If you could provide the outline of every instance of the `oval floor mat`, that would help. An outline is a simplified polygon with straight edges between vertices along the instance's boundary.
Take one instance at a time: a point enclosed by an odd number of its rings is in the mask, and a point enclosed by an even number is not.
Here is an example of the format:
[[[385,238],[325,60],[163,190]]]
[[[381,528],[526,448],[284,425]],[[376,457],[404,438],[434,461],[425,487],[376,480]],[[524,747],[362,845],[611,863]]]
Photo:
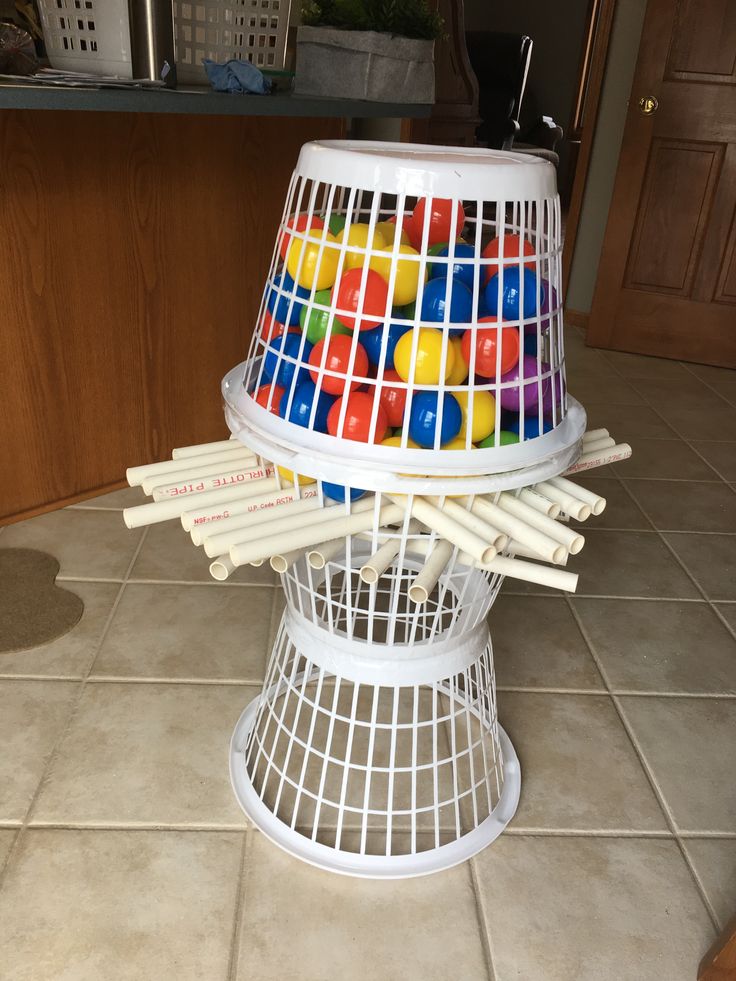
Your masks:
[[[55,579],[60,567],[58,561],[52,556],[39,550],[20,548],[0,549],[0,654],[36,647],[68,632],[80,621],[85,605],[78,596],[56,584]]]

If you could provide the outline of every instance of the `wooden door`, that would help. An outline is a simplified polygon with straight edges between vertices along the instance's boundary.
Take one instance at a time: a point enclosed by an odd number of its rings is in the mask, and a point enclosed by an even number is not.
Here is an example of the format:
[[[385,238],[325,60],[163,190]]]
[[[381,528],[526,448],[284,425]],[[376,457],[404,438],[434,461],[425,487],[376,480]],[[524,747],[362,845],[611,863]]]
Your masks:
[[[736,0],[649,0],[588,329],[589,345],[736,368]],[[658,102],[655,111],[645,115],[638,101],[652,97]]]

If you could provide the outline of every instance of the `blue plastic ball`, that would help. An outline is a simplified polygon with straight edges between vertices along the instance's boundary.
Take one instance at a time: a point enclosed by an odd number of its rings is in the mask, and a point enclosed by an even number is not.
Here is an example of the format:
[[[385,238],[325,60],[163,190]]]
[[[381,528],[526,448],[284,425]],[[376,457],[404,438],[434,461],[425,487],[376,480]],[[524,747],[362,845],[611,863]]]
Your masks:
[[[300,367],[295,382],[295,373],[298,365],[284,359],[279,360],[279,352],[307,363],[313,346],[299,333],[288,333],[275,338],[269,342],[264,359],[262,374],[262,382],[271,381],[275,377],[276,383],[286,389],[290,389],[294,384],[299,385],[302,381],[309,380],[309,373],[307,367]]]
[[[462,324],[463,327],[450,330],[450,335],[454,336],[463,333],[468,323],[472,321],[472,292],[459,278],[454,277],[450,280],[449,295],[449,322],[453,324]],[[444,323],[446,306],[445,297],[447,285],[446,278],[431,280],[425,284],[421,307],[421,318],[423,322]]]
[[[298,298],[307,299],[311,293],[310,289],[300,286],[296,288],[294,280],[284,268],[281,273],[276,275],[273,282],[274,289],[270,289],[269,283],[266,287],[268,291],[267,308],[277,322],[290,326],[298,325],[300,312],[304,305],[296,300],[292,303],[291,295],[282,295],[275,290],[279,289],[288,294],[294,293]]]
[[[501,298],[500,273],[491,277],[485,289],[485,297],[490,315],[497,316],[500,306],[504,320],[516,321],[534,317],[538,309],[538,281],[535,273],[525,267],[512,266],[503,270],[503,294]],[[539,285],[540,302],[544,304],[545,292],[544,285]],[[522,274],[524,295],[523,302],[523,310],[520,306],[521,296]]]
[[[438,424],[439,393],[432,391],[418,391],[412,400],[409,423],[409,436],[419,445],[426,448],[433,448]],[[439,443],[443,445],[455,438],[459,433],[462,423],[462,409],[453,395],[446,392],[443,396],[442,420]]]
[[[347,488],[343,485],[322,481],[322,486],[323,492],[325,496],[340,503],[344,503],[346,499]],[[350,501],[356,501],[364,495],[367,491],[357,488],[350,488]]]
[[[466,287],[472,291],[474,283],[475,253],[471,245],[462,242],[455,244],[455,257],[452,264],[436,262],[429,266],[429,276],[430,280],[447,278],[449,269],[452,277],[461,281]],[[447,258],[449,254],[449,246],[445,246],[437,252],[437,257]],[[471,260],[466,262],[458,261],[464,259]]]
[[[523,432],[523,440],[528,440],[536,438],[540,435],[539,422],[539,417],[535,414],[525,417]],[[505,428],[520,435],[520,421],[518,417],[514,421],[509,423]],[[553,427],[551,422],[546,419],[543,422],[542,434],[546,433],[551,431]]]
[[[536,333],[529,333],[524,335],[524,354],[532,356],[536,356],[538,352],[538,339]]]
[[[316,387],[311,380],[301,381],[294,392],[289,409],[289,403],[291,391],[286,391],[282,396],[279,408],[280,416],[290,422],[305,428],[309,428],[312,409],[316,394]],[[317,399],[317,406],[312,426],[312,430],[327,433],[327,415],[336,398],[321,390]]]
[[[384,335],[384,325],[373,329],[361,332],[360,341],[367,353],[369,362],[374,365],[379,364]],[[412,328],[408,325],[389,323],[387,335],[386,359],[384,365],[386,369],[394,369],[394,351],[397,343],[401,336]]]

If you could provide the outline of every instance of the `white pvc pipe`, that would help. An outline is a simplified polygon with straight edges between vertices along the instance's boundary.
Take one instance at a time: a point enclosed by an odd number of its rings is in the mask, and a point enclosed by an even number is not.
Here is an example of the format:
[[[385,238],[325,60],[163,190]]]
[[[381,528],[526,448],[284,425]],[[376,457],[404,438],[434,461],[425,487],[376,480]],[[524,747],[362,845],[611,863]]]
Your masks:
[[[244,450],[242,453],[233,454],[224,462],[217,462],[204,465],[195,460],[188,461],[188,466],[180,467],[161,473],[157,472],[145,478],[140,485],[145,493],[151,495],[155,489],[166,485],[192,481],[234,469],[238,467],[255,466],[258,462],[255,456]]]
[[[508,549],[509,557],[515,558],[516,557],[539,560],[539,555],[531,549],[518,542],[511,540],[508,545]],[[567,566],[568,557],[568,553],[565,553],[565,557],[557,565]]]
[[[209,569],[211,576],[218,581],[225,581],[232,573],[236,568],[228,555],[222,555],[217,558],[210,564]]]
[[[629,444],[623,443],[603,450],[587,453],[584,452],[578,459],[565,473],[566,476],[582,471],[606,465],[627,459],[631,457],[632,451]]]
[[[585,541],[584,536],[577,531],[569,528],[559,522],[540,513],[531,508],[522,500],[515,498],[512,494],[502,493],[499,497],[498,506],[509,514],[526,523],[560,544],[572,554],[578,554],[583,548]]]
[[[307,551],[307,561],[312,568],[319,569],[323,569],[329,560],[345,549],[346,540],[344,536],[320,544]]]
[[[408,594],[411,601],[417,604],[422,604],[426,602],[450,559],[454,550],[454,546],[449,541],[439,540],[426,560],[423,568],[413,581],[409,587]]]
[[[563,559],[566,549],[558,542],[543,533],[526,521],[511,514],[497,505],[483,498],[476,498],[471,507],[474,512],[485,518],[506,533],[512,538],[532,549],[542,558],[553,563],[558,563]]]
[[[484,562],[497,553],[495,547],[482,539],[439,509],[422,497],[416,496],[412,499],[411,508],[411,514],[438,534],[473,556],[477,561]],[[395,500],[405,508],[409,507],[409,498],[388,496]]]
[[[401,548],[402,541],[400,537],[389,539],[367,560],[361,568],[359,573],[362,581],[368,584],[372,584],[376,582],[391,564]]]
[[[582,439],[584,447],[587,442],[593,442],[600,439],[605,438],[610,436],[609,431],[604,428],[599,428],[585,432]]]
[[[309,525],[315,525],[330,521],[339,513],[345,514],[344,505],[333,504],[313,511],[306,520],[302,512],[275,515],[267,521],[204,537],[203,544],[205,553],[209,556],[215,556],[229,550],[234,546],[257,540],[268,536],[277,535]],[[351,514],[360,513],[374,509],[374,499],[372,495],[355,502],[351,506]],[[318,543],[328,539],[317,538]]]
[[[230,448],[235,440],[232,436],[229,439],[207,443],[174,448],[171,455],[173,460],[193,458],[206,454],[223,450]]]
[[[216,521],[211,519],[205,522],[201,521],[191,527],[190,535],[194,544],[200,547],[206,538],[225,533],[237,528],[245,528],[255,524],[264,524],[278,517],[316,510],[322,508],[315,484],[302,489],[302,497],[297,499],[295,490],[292,497],[285,502],[281,496],[282,492],[278,490],[259,497],[246,498],[242,501],[234,502],[229,515]],[[265,498],[271,498],[275,496],[277,500],[265,505],[259,503]],[[182,524],[187,513],[182,516]]]
[[[538,494],[530,488],[522,488],[519,494],[519,499],[535,510],[553,519],[559,515],[561,509],[559,505],[555,502],[550,501]]]
[[[219,471],[195,481],[181,480],[175,483],[156,486],[152,490],[152,495],[155,501],[186,494],[191,496],[210,490],[215,490],[221,487],[238,485],[245,486],[251,482],[264,479],[271,476],[275,473],[275,468],[271,465],[258,466],[246,460],[245,464],[239,463],[234,467]]]
[[[535,490],[549,499],[558,503],[563,511],[580,521],[585,521],[591,516],[591,510],[590,506],[578,500],[566,492],[561,490],[549,481],[543,481],[535,485]]]
[[[372,511],[348,515],[343,514],[329,521],[277,534],[270,534],[266,537],[240,545],[233,546],[230,551],[230,558],[237,567],[258,558],[267,557],[297,548],[304,548],[339,537],[366,531],[373,526],[375,516]],[[400,506],[392,504],[381,507],[378,517],[379,527],[397,521],[403,516],[404,512]]]
[[[184,510],[191,505],[192,497],[184,497],[148,503],[123,510],[123,520],[129,529],[140,527],[180,517]],[[197,503],[203,506],[214,504],[223,504],[243,498],[243,488],[238,486],[209,491],[196,495]]]
[[[288,552],[273,555],[270,559],[270,565],[273,570],[279,574],[284,574],[304,553],[304,549],[296,549]]]
[[[615,446],[615,442],[611,437],[606,437],[598,440],[583,443],[583,452],[587,454],[589,453],[596,452]]]
[[[569,494],[585,504],[589,505],[594,515],[600,515],[606,508],[606,499],[585,487],[582,487],[563,477],[556,477],[548,481],[560,490]]]
[[[482,518],[463,507],[454,500],[447,499],[441,504],[441,498],[434,496],[427,496],[427,500],[483,540],[492,545],[496,551],[502,550],[508,543],[508,536],[497,528],[491,525]]]
[[[477,567],[508,577],[570,592],[574,592],[577,587],[578,575],[566,571],[513,558],[498,555],[492,562]]]
[[[129,468],[126,471],[126,478],[130,486],[139,486],[144,479],[155,474],[162,474],[183,469],[180,465],[169,460],[161,462]],[[204,455],[198,458],[197,465],[203,467],[211,464],[226,463],[236,456],[249,452],[241,444],[237,443],[230,449]]]
[[[261,480],[253,484],[243,486],[239,496],[231,499],[223,498],[216,499],[225,502],[201,507],[199,498],[190,499],[187,506],[193,509],[182,512],[181,523],[185,530],[190,531],[197,525],[206,528],[210,524],[244,511],[256,510],[260,506],[260,502],[268,502],[272,499],[277,500],[283,495],[285,500],[291,500],[297,493],[291,489],[278,489],[278,479],[274,477]]]

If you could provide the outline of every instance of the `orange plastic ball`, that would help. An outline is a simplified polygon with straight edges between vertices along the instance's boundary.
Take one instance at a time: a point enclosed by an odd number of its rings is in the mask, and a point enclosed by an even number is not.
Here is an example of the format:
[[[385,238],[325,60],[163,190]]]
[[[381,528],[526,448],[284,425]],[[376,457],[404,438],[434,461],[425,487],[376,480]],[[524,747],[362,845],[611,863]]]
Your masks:
[[[329,412],[327,422],[328,432],[333,436],[356,441],[380,443],[385,437],[388,426],[385,410],[379,405],[376,415],[375,428],[371,436],[371,421],[375,397],[374,393],[362,392],[353,392],[348,395],[337,399]],[[339,432],[339,423],[342,407],[347,399],[347,405],[342,430]]]
[[[517,234],[506,234],[503,239],[503,248],[504,260],[508,259],[513,260],[503,264],[504,268],[519,266],[520,246],[524,256],[535,255],[534,245],[528,239],[524,238],[522,247],[522,237]],[[483,258],[491,261],[485,266],[484,279],[485,283],[497,273],[499,264],[498,260],[501,247],[501,239],[497,237],[490,241],[482,251]],[[535,272],[535,262],[527,262],[525,267]]]
[[[254,398],[257,404],[278,416],[280,403],[285,391],[283,387],[267,383],[260,386],[255,394]]]
[[[388,425],[395,428],[403,426],[407,395],[406,387],[387,386],[380,389],[380,403],[386,414]],[[402,382],[401,378],[395,370],[386,369],[383,376],[384,380]]]
[[[500,375],[504,374],[518,363],[520,352],[519,332],[515,327],[495,327],[467,329],[462,337],[462,348],[463,356],[469,365],[473,364],[470,357],[474,345],[475,349],[475,373],[487,378],[495,378],[497,370],[497,348],[500,330],[501,353],[500,358]],[[499,323],[494,316],[481,317],[478,323]]]
[[[379,273],[372,269],[354,268],[344,273],[333,288],[331,296],[333,309],[340,322],[350,329],[370,330],[380,325],[390,310],[388,302],[388,284]],[[362,299],[362,310],[360,316],[356,315]],[[362,284],[364,274],[366,278],[364,288]]]
[[[420,249],[423,242],[425,223],[429,222],[428,237],[428,245],[432,246],[441,243],[446,243],[459,235],[465,223],[465,213],[462,203],[458,201],[454,229],[452,225],[453,200],[440,198],[420,198],[412,213],[411,226],[409,232],[412,244],[415,248]]]
[[[310,372],[313,381],[317,385],[319,376],[318,370],[322,362],[324,348],[327,343],[327,353],[324,364],[325,371],[335,372],[337,375],[324,374],[322,378],[321,390],[332,395],[344,395],[347,385],[347,376],[349,372],[356,380],[350,382],[350,391],[354,391],[360,386],[367,375],[369,365],[367,353],[361,344],[356,344],[355,357],[351,372],[350,370],[353,335],[338,334],[331,337],[327,342],[323,339],[314,346],[309,357],[309,363],[314,367]]]

